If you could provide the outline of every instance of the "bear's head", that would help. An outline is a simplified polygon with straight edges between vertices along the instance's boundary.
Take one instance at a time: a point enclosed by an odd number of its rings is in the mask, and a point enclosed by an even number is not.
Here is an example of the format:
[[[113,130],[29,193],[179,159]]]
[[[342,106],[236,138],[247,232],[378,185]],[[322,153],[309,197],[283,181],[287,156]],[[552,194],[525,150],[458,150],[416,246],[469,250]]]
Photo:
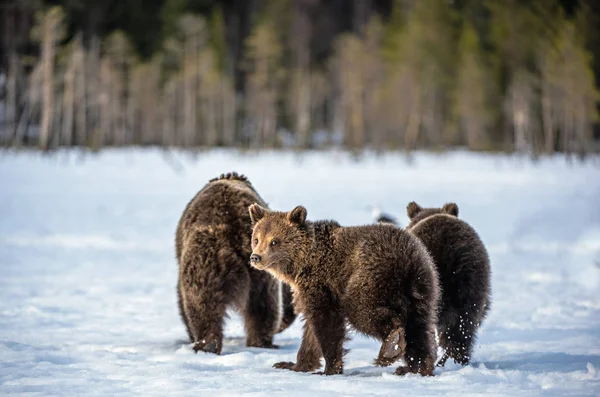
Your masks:
[[[423,208],[413,201],[408,204],[407,209],[407,214],[411,222],[408,226],[409,228],[418,222],[430,216],[438,214],[445,214],[453,216],[458,218],[458,206],[454,203],[448,203],[440,208]]]
[[[253,227],[252,238],[252,254],[249,263],[256,269],[267,271],[276,277],[289,283],[294,270],[294,262],[306,249],[309,237],[307,232],[306,223],[307,210],[301,205],[288,212],[271,211],[255,203],[248,208]]]

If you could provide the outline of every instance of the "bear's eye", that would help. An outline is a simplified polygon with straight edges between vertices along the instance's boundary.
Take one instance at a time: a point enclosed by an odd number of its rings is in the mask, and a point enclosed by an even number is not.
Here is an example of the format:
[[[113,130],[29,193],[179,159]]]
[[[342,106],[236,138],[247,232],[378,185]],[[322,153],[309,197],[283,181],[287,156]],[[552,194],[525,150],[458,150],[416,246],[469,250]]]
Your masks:
[[[276,240],[272,240],[270,244],[272,246],[270,247],[275,247],[278,243],[278,241]]]
[[[258,239],[254,239],[254,244],[257,245],[258,243]]]

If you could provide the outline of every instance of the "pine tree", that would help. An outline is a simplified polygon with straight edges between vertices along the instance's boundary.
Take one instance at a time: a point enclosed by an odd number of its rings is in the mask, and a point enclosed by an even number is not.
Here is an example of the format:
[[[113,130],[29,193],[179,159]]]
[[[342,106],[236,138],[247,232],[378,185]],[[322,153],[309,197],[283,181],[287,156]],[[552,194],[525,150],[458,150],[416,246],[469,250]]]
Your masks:
[[[257,148],[266,146],[273,147],[278,143],[276,135],[278,111],[277,109],[278,95],[284,73],[282,66],[282,47],[273,24],[269,19],[265,19],[256,25],[246,43],[246,49],[245,64],[247,72],[246,81],[245,105],[246,111],[246,120],[250,128],[251,138],[251,146]]]
[[[475,30],[469,22],[465,21],[463,25],[459,48],[460,59],[458,69],[457,84],[455,89],[454,106],[462,141],[471,149],[481,149],[489,147],[488,134],[492,120],[489,90],[491,76],[487,71],[479,41]]]
[[[455,16],[447,2],[443,0],[422,0],[415,4],[408,17],[401,21],[402,25],[401,29],[388,30],[386,49],[388,55],[390,84],[395,92],[392,97],[398,105],[395,116],[397,129],[403,134],[404,148],[409,149],[414,148],[419,142],[432,144],[444,142],[450,113],[449,100],[455,73],[455,63],[456,23]]]
[[[559,149],[567,153],[576,153],[583,157],[590,149],[592,122],[597,119],[596,103],[600,99],[599,90],[595,87],[591,56],[587,50],[574,22],[563,20],[555,43],[550,43],[546,48],[541,68],[545,98],[547,102],[545,121],[547,125],[545,129],[546,151],[551,152],[558,144]],[[553,133],[558,130],[561,134],[557,142]]]

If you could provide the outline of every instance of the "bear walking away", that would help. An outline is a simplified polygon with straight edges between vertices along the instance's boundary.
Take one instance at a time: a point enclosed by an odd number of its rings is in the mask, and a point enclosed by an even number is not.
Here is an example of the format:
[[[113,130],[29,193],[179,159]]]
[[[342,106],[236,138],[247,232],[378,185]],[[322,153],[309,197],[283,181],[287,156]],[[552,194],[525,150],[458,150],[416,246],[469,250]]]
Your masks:
[[[222,346],[223,323],[227,307],[232,306],[240,311],[244,318],[248,346],[259,347],[277,347],[272,344],[273,335],[289,326],[295,318],[290,288],[268,274],[252,268],[247,261],[252,251],[250,241],[252,229],[247,207],[256,202],[266,205],[245,176],[234,173],[228,173],[209,181],[187,205],[178,224],[176,234],[176,255],[179,266],[179,278],[177,287],[178,301],[180,313],[195,351],[202,351],[220,354]]]
[[[453,203],[446,204],[441,208],[422,208],[415,201],[407,205],[407,213],[411,223],[406,228],[423,242],[432,256],[437,268],[441,292],[439,308],[438,333],[440,345],[446,350],[438,365],[443,366],[449,357],[461,365],[467,365],[470,359],[478,328],[488,312],[490,305],[490,265],[486,248],[473,228],[458,218],[458,206]]]
[[[320,357],[325,359],[324,375],[343,374],[343,344],[346,338],[346,322],[359,332],[377,338],[383,344],[374,363],[384,366],[390,365],[400,358],[404,358],[407,365],[397,368],[396,373],[400,375],[410,372],[433,376],[435,360],[435,330],[438,296],[438,286],[433,261],[418,238],[392,225],[381,224],[357,227],[342,227],[335,221],[306,221],[307,210],[300,205],[288,213],[270,211],[255,203],[249,209],[253,225],[251,262],[253,266],[273,275],[293,287],[295,309],[305,316],[304,332],[296,363],[286,362],[277,363],[273,367],[303,372],[315,371],[321,366]]]

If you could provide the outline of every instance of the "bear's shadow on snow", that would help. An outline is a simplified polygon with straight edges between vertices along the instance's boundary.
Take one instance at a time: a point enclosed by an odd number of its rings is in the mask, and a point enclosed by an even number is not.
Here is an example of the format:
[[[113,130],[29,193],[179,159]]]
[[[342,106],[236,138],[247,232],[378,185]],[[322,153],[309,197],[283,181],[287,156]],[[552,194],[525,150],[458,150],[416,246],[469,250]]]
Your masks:
[[[502,360],[474,361],[469,365],[476,369],[482,365],[489,370],[511,370],[537,373],[554,372],[567,373],[577,371],[587,371],[588,362],[596,368],[600,368],[600,355],[590,355],[559,353],[525,352],[511,355]],[[254,355],[269,353],[276,355],[295,355],[299,346],[299,342],[281,341],[279,349],[250,348],[246,346],[246,341],[244,337],[230,337],[224,339],[224,347],[221,356],[233,355],[243,353]],[[388,368],[368,366],[346,368],[343,376],[354,377],[379,377],[386,373],[392,373],[396,366],[401,364],[402,360]],[[208,371],[223,371],[223,366],[208,365],[204,363],[192,364],[188,363],[190,369]],[[449,362],[445,368],[435,368],[436,376],[443,372],[450,372],[459,371],[462,367]],[[189,346],[191,351],[191,344],[187,341],[182,339],[175,342],[175,347]],[[265,367],[266,372],[275,371],[281,371]],[[234,364],[231,368],[239,366]]]
[[[565,373],[577,371],[587,371],[587,364],[591,364],[596,368],[600,368],[600,355],[569,354],[560,352],[555,353],[524,352],[516,354],[510,354],[506,359],[485,361],[473,361],[469,366],[477,369],[482,365],[489,370],[513,370],[537,373],[552,372],[560,372]],[[246,353],[253,355],[271,353],[276,356],[288,356],[292,354],[294,358],[300,344],[296,341],[278,341],[279,349],[271,349],[247,347],[245,337],[229,337],[224,339],[222,356]],[[388,368],[370,366],[352,367],[346,368],[343,376],[356,377],[378,377],[385,373],[393,373],[396,366],[402,364],[402,359]],[[441,372],[452,372],[460,370],[462,367],[449,362],[445,368],[436,368],[435,372],[438,376]],[[173,346],[177,349],[183,346],[187,346],[191,349],[191,344],[185,339],[176,340]],[[207,368],[206,364],[202,364],[202,370],[223,371],[222,367]],[[190,369],[199,369],[191,363]]]
[[[476,368],[482,363],[488,369],[492,370],[496,369],[505,370],[515,370],[538,373],[549,372],[560,372],[587,371],[587,364],[590,363],[596,368],[600,367],[600,355],[589,355],[569,354],[560,352],[551,353],[525,352],[523,353],[515,354],[504,360],[493,361],[473,362],[472,366]]]

